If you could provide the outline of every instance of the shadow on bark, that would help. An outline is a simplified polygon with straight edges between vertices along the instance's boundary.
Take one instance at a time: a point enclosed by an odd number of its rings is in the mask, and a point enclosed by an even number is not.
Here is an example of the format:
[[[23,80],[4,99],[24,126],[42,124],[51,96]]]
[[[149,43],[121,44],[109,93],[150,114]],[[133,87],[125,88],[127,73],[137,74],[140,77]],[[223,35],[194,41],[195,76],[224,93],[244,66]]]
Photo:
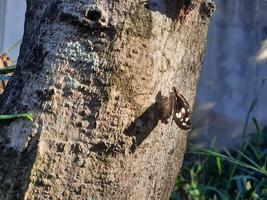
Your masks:
[[[173,20],[176,20],[179,15],[180,11],[182,7],[183,1],[181,0],[173,0],[169,1],[163,0],[150,0],[145,4],[145,8],[146,8],[152,11],[156,11],[163,15],[164,15],[169,18]]]
[[[0,143],[0,199],[24,199],[25,194],[28,189],[30,182],[30,177],[33,165],[36,160],[37,152],[37,148],[39,141],[40,135],[38,132],[31,140],[27,147],[24,151],[20,153],[13,149],[6,146],[7,141],[3,142],[2,140]],[[1,131],[1,140],[5,131]]]
[[[131,150],[134,154],[134,152],[138,146],[142,144],[142,143],[149,135],[157,125],[159,121],[166,124],[168,123],[168,119],[170,118],[171,114],[170,104],[169,97],[163,97],[161,91],[159,91],[156,96],[155,101],[156,99],[156,102],[149,106],[140,116],[136,118],[124,132],[124,134],[130,137],[132,137],[133,141],[133,143],[131,147]]]
[[[133,138],[133,144],[131,147],[131,151],[134,152],[138,146],[142,144],[142,143],[149,135],[157,125],[160,119],[160,117],[158,113],[158,107],[157,103],[154,103],[146,109],[147,110],[133,121],[130,125],[124,132],[124,134]]]

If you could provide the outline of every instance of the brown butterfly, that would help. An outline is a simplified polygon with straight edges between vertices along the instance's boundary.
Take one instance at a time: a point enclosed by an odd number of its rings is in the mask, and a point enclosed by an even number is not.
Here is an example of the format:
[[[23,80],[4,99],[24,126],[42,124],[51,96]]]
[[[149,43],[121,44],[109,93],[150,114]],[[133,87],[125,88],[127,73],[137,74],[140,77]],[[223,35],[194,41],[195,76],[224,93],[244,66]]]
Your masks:
[[[172,113],[173,111],[173,120],[177,125],[179,127],[184,130],[190,130],[191,128],[191,113],[190,106],[186,99],[185,100],[184,96],[178,93],[175,87],[173,87],[174,93],[173,108]]]
[[[12,61],[8,54],[7,53],[3,53],[5,54],[0,55],[0,68],[2,68],[7,67],[12,65]]]
[[[10,57],[7,53],[3,53],[5,54],[0,55],[0,69],[7,67],[12,66],[12,61]],[[5,89],[6,85],[8,81],[7,80],[3,80],[0,82],[2,82],[0,86],[0,93],[2,93]]]

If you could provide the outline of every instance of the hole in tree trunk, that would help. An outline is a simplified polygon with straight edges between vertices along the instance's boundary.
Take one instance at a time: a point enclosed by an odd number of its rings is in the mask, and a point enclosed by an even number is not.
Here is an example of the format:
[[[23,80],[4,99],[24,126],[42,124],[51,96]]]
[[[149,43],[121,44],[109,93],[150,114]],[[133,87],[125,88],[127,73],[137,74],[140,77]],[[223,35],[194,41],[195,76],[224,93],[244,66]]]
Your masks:
[[[92,21],[98,21],[101,17],[101,12],[98,10],[87,10],[85,16],[86,18]]]

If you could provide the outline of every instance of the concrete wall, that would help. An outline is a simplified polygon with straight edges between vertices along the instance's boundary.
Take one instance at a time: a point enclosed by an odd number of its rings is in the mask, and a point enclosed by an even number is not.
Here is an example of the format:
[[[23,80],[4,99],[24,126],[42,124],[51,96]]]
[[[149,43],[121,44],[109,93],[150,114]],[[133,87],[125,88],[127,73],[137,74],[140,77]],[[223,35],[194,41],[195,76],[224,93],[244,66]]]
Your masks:
[[[195,129],[192,133],[192,139],[199,140],[204,143],[210,143],[213,137],[217,137],[217,144],[221,149],[225,146],[233,146],[240,142],[245,120],[253,99],[262,82],[267,76],[267,67],[266,63],[258,63],[255,59],[263,41],[267,39],[267,1],[261,0],[216,0],[217,9],[211,23],[208,39],[208,44],[200,80],[197,99],[195,107],[194,120]],[[267,125],[267,87],[266,83],[258,96],[259,100],[251,115],[249,122],[251,122],[251,116],[256,117],[259,121],[261,125]]]
[[[7,52],[10,47],[22,39],[24,27],[24,22],[26,6],[26,0],[1,0],[0,3],[0,18],[1,16],[0,23],[0,52]],[[8,53],[11,55],[12,59],[16,60],[18,56],[19,50],[19,48],[16,48]]]

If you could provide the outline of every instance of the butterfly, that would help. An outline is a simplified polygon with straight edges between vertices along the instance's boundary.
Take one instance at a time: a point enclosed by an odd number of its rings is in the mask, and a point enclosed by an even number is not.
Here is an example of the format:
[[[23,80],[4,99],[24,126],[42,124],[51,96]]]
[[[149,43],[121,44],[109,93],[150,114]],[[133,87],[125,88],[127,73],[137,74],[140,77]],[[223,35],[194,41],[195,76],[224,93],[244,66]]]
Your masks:
[[[190,130],[191,128],[191,113],[190,106],[186,99],[185,100],[184,96],[178,93],[175,87],[173,87],[173,89],[174,95],[172,95],[173,99],[173,106],[172,110],[173,114],[173,120],[176,124],[179,127],[184,130]]]
[[[12,61],[8,54],[6,53],[2,54],[0,54],[0,72],[5,69],[7,69],[7,67],[12,66]],[[0,94],[5,90],[6,86],[7,83],[11,76],[3,76],[1,72],[0,75],[0,79],[2,83],[0,86]]]

